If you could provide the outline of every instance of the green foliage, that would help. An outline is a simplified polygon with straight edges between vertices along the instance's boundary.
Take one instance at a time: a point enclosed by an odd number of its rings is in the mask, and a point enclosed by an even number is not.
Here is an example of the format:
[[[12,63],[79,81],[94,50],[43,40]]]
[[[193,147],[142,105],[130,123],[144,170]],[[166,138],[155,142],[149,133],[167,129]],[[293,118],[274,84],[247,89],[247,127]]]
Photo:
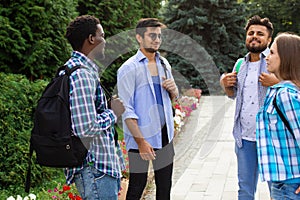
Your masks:
[[[274,28],[274,36],[279,32],[289,31],[295,33],[300,34],[300,11],[299,13],[300,7],[300,1],[298,0],[246,0],[245,3],[247,3],[247,13],[252,14],[248,16],[250,17],[255,14],[257,14],[261,16],[262,17],[268,17],[273,24]]]
[[[138,20],[144,17],[158,17],[159,9],[161,5],[159,0],[151,1],[117,0],[79,0],[77,10],[79,11],[80,15],[89,14],[99,18],[105,32],[107,44],[106,45],[106,59],[101,64],[101,81],[106,88],[111,92],[114,91],[116,84],[116,76],[118,68],[131,56],[136,53],[138,46],[132,45],[132,43],[136,43],[134,36],[130,37],[128,36],[134,29]]]
[[[1,170],[0,175],[0,189],[24,190],[24,184],[26,172],[28,165],[29,143],[30,132],[33,126],[33,111],[36,105],[38,99],[47,83],[46,81],[29,82],[24,76],[18,75],[0,73],[1,84],[0,87],[0,136],[1,134],[0,143],[2,144],[0,148],[0,161],[1,159],[0,166]],[[33,186],[39,184],[45,180],[49,180],[57,171],[44,168],[34,164],[32,166],[32,180]]]
[[[47,77],[52,77],[55,70],[64,61],[68,58],[70,49],[66,42],[64,35],[68,22],[75,16],[74,0],[58,0],[54,1],[50,0],[11,1],[5,0],[0,2],[0,66],[0,70],[6,72],[23,74],[32,79]]]
[[[189,36],[205,49],[201,52],[209,53],[205,55],[212,57],[215,65],[205,66],[208,67],[218,67],[220,73],[226,72],[231,70],[236,60],[245,53],[244,40],[244,30],[245,20],[244,13],[245,9],[243,4],[239,4],[235,1],[231,0],[220,1],[212,0],[184,0],[180,1],[174,0],[170,0],[163,15],[168,26],[168,28],[178,31]],[[203,91],[203,93],[208,93],[208,89],[205,83],[203,83],[210,79],[210,75],[205,72],[206,68],[202,67],[196,74],[195,67],[178,57],[170,58],[175,55],[171,55],[167,58],[172,61],[172,66],[186,77],[194,87],[200,87]],[[199,55],[198,62],[202,62],[202,56]],[[204,82],[202,77],[206,78]],[[180,48],[187,48],[183,46]],[[189,75],[193,74],[192,77]]]
[[[78,7],[77,9],[80,15],[88,14],[93,15],[98,18],[99,18],[104,30],[106,37],[109,37],[119,33],[122,31],[130,29],[135,27],[137,21],[142,15],[141,5],[140,1],[126,0],[118,1],[120,0],[78,0]]]

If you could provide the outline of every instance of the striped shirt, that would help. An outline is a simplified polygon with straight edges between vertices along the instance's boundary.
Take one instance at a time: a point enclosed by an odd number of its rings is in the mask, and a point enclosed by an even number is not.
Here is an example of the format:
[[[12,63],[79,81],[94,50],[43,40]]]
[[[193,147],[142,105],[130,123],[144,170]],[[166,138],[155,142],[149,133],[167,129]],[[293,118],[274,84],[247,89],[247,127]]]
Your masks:
[[[91,61],[91,60],[81,53],[74,51],[70,59],[65,64],[70,68],[77,66],[84,66],[74,72],[70,77],[70,102],[72,125],[75,135],[82,138],[88,137],[92,138],[86,159],[81,165],[73,168],[67,168],[64,170],[67,184],[72,184],[75,173],[84,168],[87,164],[91,164],[100,171],[110,176],[117,178],[121,178],[121,170],[124,168],[124,164],[121,151],[119,146],[115,147],[114,136],[114,125],[117,120],[117,118],[112,110],[108,109],[106,97],[100,85],[98,66]]]
[[[300,183],[300,91],[291,81],[283,81],[269,88],[264,103],[264,105],[259,111],[256,118],[257,146],[258,158],[260,174],[263,181],[283,181],[296,182]],[[296,139],[295,141],[292,135],[285,126],[273,105],[273,100],[276,94],[277,95],[276,100],[278,106],[289,123]]]
[[[234,96],[230,98],[235,99],[236,97],[236,106],[234,120],[233,135],[235,139],[237,145],[240,149],[242,146],[242,134],[244,130],[242,130],[241,119],[242,105],[245,97],[244,96],[244,91],[243,89],[247,75],[248,70],[246,69],[249,67],[250,59],[250,53],[249,53],[243,58],[244,60],[237,75],[237,83],[235,88],[234,86]],[[266,48],[260,55],[260,67],[259,67],[257,76],[259,76],[262,72],[269,73],[267,70],[265,58],[269,53],[270,52],[269,48]],[[258,81],[257,94],[258,98],[258,107],[261,107],[263,104],[267,89],[267,87],[263,86],[260,81],[259,83]],[[236,70],[237,62],[234,67],[233,72]],[[253,126],[255,127],[255,122],[253,122]]]

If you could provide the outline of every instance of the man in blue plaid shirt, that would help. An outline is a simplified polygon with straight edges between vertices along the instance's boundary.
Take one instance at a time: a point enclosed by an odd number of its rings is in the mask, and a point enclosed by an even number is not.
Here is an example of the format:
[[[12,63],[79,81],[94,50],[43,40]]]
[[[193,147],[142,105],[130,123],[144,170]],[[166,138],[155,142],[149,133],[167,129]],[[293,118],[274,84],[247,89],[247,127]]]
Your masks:
[[[81,165],[71,168],[66,168],[65,172],[67,184],[75,183],[82,199],[92,200],[103,199],[117,200],[120,186],[121,170],[124,166],[124,164],[120,148],[118,144],[114,139],[115,132],[114,127],[118,117],[124,112],[124,107],[122,101],[117,98],[112,99],[110,103],[111,110],[108,107],[107,100],[100,84],[98,67],[94,61],[104,58],[105,41],[103,29],[98,19],[92,16],[85,15],[78,17],[70,23],[67,29],[66,36],[73,49],[71,57],[65,64],[70,68],[77,66],[83,66],[71,74],[70,79],[70,102],[72,125],[74,134],[82,138],[88,137],[92,139],[86,158]]]

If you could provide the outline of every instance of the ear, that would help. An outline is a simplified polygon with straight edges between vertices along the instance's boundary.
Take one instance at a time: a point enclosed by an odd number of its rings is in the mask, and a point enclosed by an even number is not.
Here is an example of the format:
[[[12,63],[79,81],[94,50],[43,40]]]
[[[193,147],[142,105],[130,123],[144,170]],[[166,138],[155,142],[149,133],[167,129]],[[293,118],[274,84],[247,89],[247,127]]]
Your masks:
[[[94,37],[91,33],[88,38],[88,42],[92,44],[94,44]]]
[[[142,41],[142,37],[138,34],[136,34],[136,39],[138,42],[139,43],[143,42]]]

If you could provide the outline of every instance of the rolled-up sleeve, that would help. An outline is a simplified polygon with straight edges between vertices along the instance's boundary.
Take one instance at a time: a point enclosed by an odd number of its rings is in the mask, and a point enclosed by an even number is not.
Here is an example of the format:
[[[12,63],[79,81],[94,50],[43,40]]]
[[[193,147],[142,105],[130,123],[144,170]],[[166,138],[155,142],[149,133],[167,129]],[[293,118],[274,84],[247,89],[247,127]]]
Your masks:
[[[125,107],[125,111],[122,116],[124,120],[130,118],[138,119],[139,118],[136,113],[134,107],[135,83],[135,73],[134,68],[133,70],[131,66],[127,66],[118,70],[117,81],[118,94],[120,98],[121,98],[123,102]],[[122,70],[124,69],[130,69],[128,70]]]

